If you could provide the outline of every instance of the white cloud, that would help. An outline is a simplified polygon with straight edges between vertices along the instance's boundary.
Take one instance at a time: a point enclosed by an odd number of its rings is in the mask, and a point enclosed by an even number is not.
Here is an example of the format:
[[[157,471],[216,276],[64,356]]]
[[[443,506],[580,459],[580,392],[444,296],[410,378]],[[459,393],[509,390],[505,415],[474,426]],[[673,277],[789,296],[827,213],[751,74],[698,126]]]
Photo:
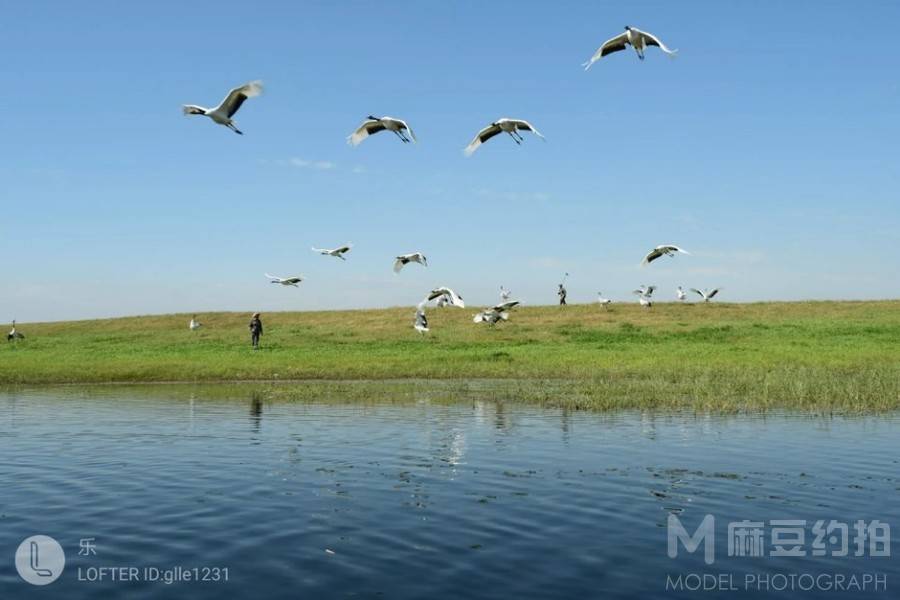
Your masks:
[[[288,159],[288,165],[296,167],[317,170],[331,170],[337,167],[336,163],[331,161],[319,160],[308,160],[296,157]]]

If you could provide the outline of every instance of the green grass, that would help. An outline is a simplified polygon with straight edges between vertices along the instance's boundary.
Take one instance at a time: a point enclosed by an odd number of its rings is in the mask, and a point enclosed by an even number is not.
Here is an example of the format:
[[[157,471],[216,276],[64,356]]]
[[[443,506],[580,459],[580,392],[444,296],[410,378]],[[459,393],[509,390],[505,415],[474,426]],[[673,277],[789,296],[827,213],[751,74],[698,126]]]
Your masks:
[[[683,305],[658,304],[648,311],[633,305],[615,305],[608,312],[596,306],[524,307],[514,311],[510,321],[493,328],[470,322],[474,310],[446,308],[429,310],[430,335],[420,337],[412,328],[412,308],[331,312],[275,313],[263,315],[266,331],[260,352],[250,350],[246,313],[217,313],[200,315],[204,328],[197,332],[187,330],[188,314],[58,323],[19,324],[27,340],[0,346],[0,384],[281,380],[390,381],[393,389],[421,389],[425,383],[450,394],[472,391],[549,404],[599,408],[654,407],[726,410],[785,408],[846,411],[891,410],[900,407],[900,301]],[[308,394],[314,385],[278,386],[278,394]],[[346,392],[353,395],[360,384],[343,383]],[[476,380],[492,380],[488,387]]]

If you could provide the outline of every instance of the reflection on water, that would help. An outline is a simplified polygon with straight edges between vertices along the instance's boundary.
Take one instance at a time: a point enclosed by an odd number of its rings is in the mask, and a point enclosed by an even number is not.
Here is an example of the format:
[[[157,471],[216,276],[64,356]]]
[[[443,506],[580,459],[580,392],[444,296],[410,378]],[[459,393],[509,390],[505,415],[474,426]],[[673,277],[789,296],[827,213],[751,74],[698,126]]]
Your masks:
[[[691,530],[709,513],[720,522],[781,519],[881,520],[897,527],[900,414],[855,418],[767,415],[718,416],[652,413],[600,413],[531,407],[478,399],[457,404],[433,403],[426,395],[408,402],[278,402],[256,391],[216,392],[159,387],[7,392],[0,395],[0,531],[7,568],[0,570],[0,598],[51,597],[160,597],[457,598],[692,597],[665,590],[666,574],[731,572],[735,574],[809,572],[884,573],[895,586],[900,573],[890,558],[724,558],[707,567],[698,553],[673,560],[666,555],[667,515],[676,514]],[[229,583],[78,582],[78,572],[92,566],[229,567]],[[28,587],[11,566],[11,556],[21,539],[36,533],[54,536],[67,551],[66,573],[46,589]],[[97,556],[78,556],[80,538],[96,537]],[[781,592],[781,597],[817,597],[813,594]],[[860,594],[828,592],[827,597],[856,597]],[[705,593],[705,597],[731,597],[733,593]]]

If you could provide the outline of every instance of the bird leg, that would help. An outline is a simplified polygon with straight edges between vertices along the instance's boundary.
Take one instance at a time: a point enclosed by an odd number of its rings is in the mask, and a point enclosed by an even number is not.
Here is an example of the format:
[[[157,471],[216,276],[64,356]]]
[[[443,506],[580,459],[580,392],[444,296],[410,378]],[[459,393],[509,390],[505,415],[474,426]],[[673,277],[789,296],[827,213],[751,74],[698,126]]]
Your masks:
[[[236,133],[240,135],[244,135],[243,134],[233,123],[234,122],[228,122],[227,127]]]
[[[404,143],[408,143],[410,141],[399,131],[394,131],[395,135]]]
[[[508,132],[517,145],[520,145],[521,143],[512,132]]]

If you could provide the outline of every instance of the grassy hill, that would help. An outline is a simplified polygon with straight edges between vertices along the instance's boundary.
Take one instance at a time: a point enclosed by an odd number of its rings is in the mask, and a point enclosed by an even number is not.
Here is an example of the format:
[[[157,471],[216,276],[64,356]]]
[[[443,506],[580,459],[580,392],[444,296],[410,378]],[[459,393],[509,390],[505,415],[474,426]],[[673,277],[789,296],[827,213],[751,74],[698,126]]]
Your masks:
[[[0,346],[0,384],[284,380],[452,380],[462,386],[474,379],[499,380],[506,393],[524,399],[581,406],[686,406],[729,409],[778,406],[823,409],[875,410],[900,408],[900,301],[729,304],[657,304],[649,311],[633,305],[615,305],[607,311],[595,305],[524,307],[513,311],[510,322],[493,327],[471,323],[474,309],[430,309],[428,314],[431,333],[422,337],[412,329],[413,308],[328,312],[264,313],[265,332],[261,351],[251,351],[247,327],[248,313],[201,313],[202,330],[190,332],[186,314],[55,323],[19,324],[26,340]]]

